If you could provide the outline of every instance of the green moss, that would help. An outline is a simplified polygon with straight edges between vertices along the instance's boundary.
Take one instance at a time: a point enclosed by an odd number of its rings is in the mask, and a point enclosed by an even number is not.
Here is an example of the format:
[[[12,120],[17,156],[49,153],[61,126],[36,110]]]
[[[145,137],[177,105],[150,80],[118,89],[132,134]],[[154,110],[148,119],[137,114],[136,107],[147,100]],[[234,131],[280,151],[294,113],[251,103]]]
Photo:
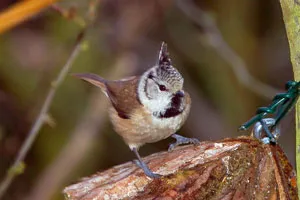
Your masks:
[[[196,171],[192,170],[183,170],[185,171],[180,171],[176,174],[177,175],[171,178],[167,178],[163,180],[168,187],[172,188],[187,180],[187,178],[193,175],[194,174],[196,174]]]

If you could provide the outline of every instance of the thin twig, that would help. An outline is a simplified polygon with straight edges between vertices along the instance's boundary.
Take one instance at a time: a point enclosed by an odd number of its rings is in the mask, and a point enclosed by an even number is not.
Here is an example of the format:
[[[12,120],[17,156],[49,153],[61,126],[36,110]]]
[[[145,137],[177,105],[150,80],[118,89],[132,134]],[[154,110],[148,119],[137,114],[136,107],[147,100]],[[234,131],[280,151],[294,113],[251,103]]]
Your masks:
[[[45,118],[52,102],[58,87],[59,87],[70,69],[75,59],[79,53],[81,48],[81,44],[84,37],[84,30],[79,33],[74,47],[67,61],[61,70],[56,79],[52,82],[51,87],[47,95],[39,114],[38,115],[36,120],[31,129],[16,158],[13,164],[9,169],[5,177],[0,185],[0,200],[2,196],[3,196],[14,179],[19,173],[15,173],[20,166],[24,166],[23,161],[31,147],[37,136],[41,128],[45,121]]]
[[[106,121],[107,117],[106,113],[108,104],[106,97],[98,90],[94,90],[96,91],[90,95],[87,105],[88,105],[78,121],[67,142],[52,163],[47,166],[34,183],[31,191],[25,199],[36,200],[48,200],[53,198],[54,194],[61,190],[61,186],[75,178],[70,176],[75,173],[73,172],[82,165],[82,163],[86,162],[87,154],[93,149],[95,145],[99,145],[99,136],[99,132],[103,127]],[[106,75],[109,79],[126,76],[134,74],[137,68],[138,58],[134,53],[129,52],[125,52],[116,58],[116,63],[108,69],[107,68],[108,74]],[[69,170],[62,170],[67,169]]]
[[[205,12],[198,7],[190,0],[176,0],[178,8],[182,10],[185,14],[187,16],[194,22],[199,26],[203,28],[205,32],[208,39],[208,44],[215,49],[216,52],[225,60],[229,63],[239,82],[257,94],[263,97],[271,99],[275,94],[280,92],[280,91],[258,80],[250,74],[243,59],[232,49],[224,39],[220,31],[214,22],[214,20]]]
[[[82,16],[78,15],[76,7],[71,7],[67,9],[63,8],[56,4],[51,5],[51,7],[54,11],[58,13],[63,17],[68,20],[72,21],[79,25],[81,27],[85,27],[86,25],[86,21]]]

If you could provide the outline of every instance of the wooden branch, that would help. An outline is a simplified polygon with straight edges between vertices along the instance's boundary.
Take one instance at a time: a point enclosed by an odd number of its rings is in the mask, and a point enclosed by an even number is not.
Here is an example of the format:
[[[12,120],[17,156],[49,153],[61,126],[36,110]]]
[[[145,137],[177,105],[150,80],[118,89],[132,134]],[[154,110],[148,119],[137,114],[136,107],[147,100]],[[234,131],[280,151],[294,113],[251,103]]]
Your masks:
[[[300,81],[300,39],[299,35],[300,27],[300,1],[298,0],[280,0],[282,10],[283,18],[287,34],[290,50],[290,58],[292,65],[294,74],[294,78],[296,81]],[[296,113],[295,118],[296,123],[295,127],[296,135],[296,169],[298,174],[297,177],[298,183],[296,184],[300,185],[300,151],[299,153],[300,141],[300,100],[296,105]],[[300,194],[300,191],[297,192]]]
[[[233,139],[225,139],[220,141],[210,142],[203,142],[199,145],[195,146],[191,145],[178,147],[173,152],[162,152],[154,154],[144,158],[154,172],[164,175],[162,178],[153,180],[145,176],[140,168],[131,162],[113,167],[105,171],[84,179],[77,183],[67,187],[63,191],[66,199],[79,199],[83,200],[94,199],[100,200],[105,199],[175,199],[217,199],[297,199],[297,193],[295,173],[283,152],[278,145],[266,145],[251,137],[244,136]]]
[[[27,136],[19,151],[17,156],[12,164],[7,171],[5,176],[0,183],[0,199],[5,193],[13,181],[18,175],[22,174],[25,168],[24,160],[36,139],[42,126],[44,125],[46,117],[56,93],[57,89],[61,85],[63,81],[81,50],[82,40],[83,42],[84,35],[86,28],[79,32],[75,44],[66,62],[60,71],[58,75],[52,83],[50,88],[44,101],[40,111]]]
[[[29,0],[25,1],[21,1],[12,5],[12,6],[6,9],[0,13],[0,22],[1,20],[0,27],[0,34],[12,28],[21,23],[27,19],[35,15],[52,4],[58,1],[59,0],[38,0],[40,1],[32,0]]]

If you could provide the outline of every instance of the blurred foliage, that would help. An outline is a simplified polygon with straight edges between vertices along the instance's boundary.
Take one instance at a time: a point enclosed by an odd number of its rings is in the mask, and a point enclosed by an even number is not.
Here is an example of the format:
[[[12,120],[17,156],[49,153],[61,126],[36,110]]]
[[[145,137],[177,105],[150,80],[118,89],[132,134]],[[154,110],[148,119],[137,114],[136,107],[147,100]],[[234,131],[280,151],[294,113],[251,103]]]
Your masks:
[[[98,17],[88,31],[84,43],[84,49],[77,58],[72,68],[71,72],[94,72],[106,78],[126,54],[137,58],[137,66],[132,74],[139,74],[155,64],[161,41],[167,41],[174,64],[184,76],[186,90],[190,92],[193,100],[193,108],[187,123],[179,132],[187,136],[197,137],[201,140],[209,140],[235,136],[250,133],[237,131],[238,127],[255,113],[256,108],[268,104],[271,100],[260,96],[239,82],[230,65],[209,43],[204,29],[198,26],[178,8],[176,3],[170,0],[164,1],[154,0],[137,1],[121,0],[102,0],[97,11]],[[78,33],[82,27],[81,23],[60,14],[56,7],[49,7],[29,20],[4,33],[0,37],[0,180],[13,161],[35,118],[44,101],[45,96],[52,82],[68,57]],[[71,165],[67,168],[55,169],[70,174],[65,180],[54,181],[58,176],[52,168],[64,147],[68,146],[74,135],[75,127],[82,122],[84,116],[92,102],[99,90],[69,76],[58,90],[51,107],[49,114],[55,123],[55,127],[45,124],[25,161],[26,167],[24,173],[15,180],[6,195],[4,199],[37,199],[37,193],[45,192],[45,199],[63,199],[61,188],[81,178],[120,163],[132,160],[134,156],[118,135],[113,131],[105,112],[99,114],[99,119],[104,116],[104,123],[93,137],[93,141],[87,151],[82,148],[80,139],[76,140],[78,149],[65,156],[72,158],[84,151],[85,159],[77,166]],[[250,74],[258,80],[279,90],[283,90],[285,82],[292,79],[292,71],[288,55],[288,47],[279,2],[252,0],[209,1],[203,0],[194,2],[211,17],[219,29],[225,41],[246,64]],[[282,136],[279,141],[292,163],[294,163],[294,121],[290,114],[282,123]],[[81,0],[64,0],[55,5],[64,10],[72,9],[73,14],[84,20],[88,19],[87,10],[91,1]],[[141,154],[146,155],[154,152],[166,150],[171,138],[161,142],[147,145],[141,149]],[[5,9],[15,2],[11,0],[0,1],[0,8]],[[41,180],[48,181],[51,186],[42,191]],[[83,141],[89,132],[80,135]],[[44,177],[52,177],[51,181]],[[58,183],[55,187],[50,183]]]

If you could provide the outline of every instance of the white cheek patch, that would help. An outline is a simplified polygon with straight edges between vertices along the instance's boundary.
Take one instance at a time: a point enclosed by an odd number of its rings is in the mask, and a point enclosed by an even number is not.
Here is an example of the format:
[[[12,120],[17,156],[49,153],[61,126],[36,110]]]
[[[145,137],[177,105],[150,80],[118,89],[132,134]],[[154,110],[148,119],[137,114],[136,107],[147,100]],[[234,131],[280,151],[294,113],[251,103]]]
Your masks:
[[[153,113],[164,113],[169,106],[170,106],[171,98],[166,96],[167,95],[160,95],[160,97],[156,99],[148,100],[146,104],[143,105],[145,106]]]
[[[156,84],[153,80],[149,80],[148,78],[147,82],[147,86],[146,84],[147,89],[145,90],[147,97],[151,98],[151,99],[155,98],[155,95],[157,95],[159,91],[158,92],[158,88]]]
[[[155,76],[155,73],[151,69],[144,73],[141,77],[138,86],[138,92],[139,98],[142,104],[152,113],[160,113],[165,112],[168,107],[170,106],[171,100],[171,96],[166,92],[162,92],[158,91],[158,87],[156,83],[152,80],[148,78],[148,74],[152,72]],[[145,87],[147,87],[147,91],[145,91]]]

